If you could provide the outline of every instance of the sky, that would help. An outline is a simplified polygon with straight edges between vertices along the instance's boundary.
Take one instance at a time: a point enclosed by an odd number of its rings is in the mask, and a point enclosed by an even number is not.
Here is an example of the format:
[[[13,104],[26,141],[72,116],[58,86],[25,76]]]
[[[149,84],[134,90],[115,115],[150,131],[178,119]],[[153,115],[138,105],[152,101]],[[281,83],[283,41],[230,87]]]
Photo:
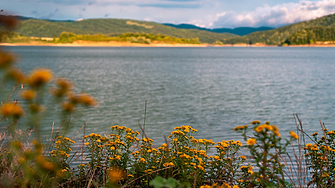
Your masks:
[[[289,24],[312,19],[326,15],[335,13],[335,0],[0,0],[0,9],[4,9],[4,13],[44,19],[61,20],[76,20],[94,18],[118,18],[151,21],[162,23],[172,23],[177,24],[184,23],[193,24],[201,27],[214,28],[231,28],[247,26],[250,27],[257,27],[264,26],[277,27]]]

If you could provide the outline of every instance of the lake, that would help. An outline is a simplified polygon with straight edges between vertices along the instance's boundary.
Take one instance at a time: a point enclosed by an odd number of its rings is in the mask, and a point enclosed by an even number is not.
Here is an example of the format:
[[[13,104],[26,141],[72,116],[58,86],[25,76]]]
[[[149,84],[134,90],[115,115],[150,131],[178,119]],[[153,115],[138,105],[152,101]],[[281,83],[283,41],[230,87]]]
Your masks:
[[[18,66],[27,72],[36,67],[43,67],[51,69],[56,75],[67,78],[73,81],[77,92],[86,92],[94,96],[99,101],[99,105],[96,109],[88,108],[83,108],[73,115],[69,135],[74,135],[86,121],[86,133],[110,133],[110,125],[123,125],[139,131],[138,120],[143,125],[146,99],[147,104],[146,133],[158,143],[164,142],[164,136],[168,136],[175,126],[184,125],[190,125],[200,131],[194,137],[218,140],[243,139],[231,130],[237,125],[244,125],[254,120],[269,121],[279,127],[283,136],[287,137],[289,130],[295,130],[295,122],[292,114],[297,113],[302,120],[306,131],[310,133],[320,130],[319,118],[330,129],[334,129],[335,115],[335,48],[314,48],[254,47],[246,48],[240,47],[174,48],[88,47],[6,47],[5,49],[15,52],[20,58]],[[55,112],[47,114],[43,122],[44,131],[50,131],[52,123],[57,127],[61,122],[59,106],[46,105]],[[10,92],[11,88],[7,88],[1,95],[1,101]]]

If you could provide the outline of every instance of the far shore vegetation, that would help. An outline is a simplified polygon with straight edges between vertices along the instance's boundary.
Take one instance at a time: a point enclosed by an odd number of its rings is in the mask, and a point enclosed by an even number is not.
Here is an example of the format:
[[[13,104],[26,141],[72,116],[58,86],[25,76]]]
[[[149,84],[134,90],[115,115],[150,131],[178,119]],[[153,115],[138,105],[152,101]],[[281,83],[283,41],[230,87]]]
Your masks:
[[[174,44],[201,44],[198,38],[190,38],[188,39],[184,38],[180,38],[163,35],[157,34],[135,33],[125,33],[120,35],[114,36],[107,36],[102,34],[90,35],[89,34],[85,35],[77,35],[71,32],[62,32],[59,37],[49,38],[51,37],[27,37],[19,35],[14,32],[1,32],[0,37],[3,42],[12,43],[28,43],[32,42],[51,43],[72,43],[78,41],[101,42],[112,42],[110,41],[119,42],[127,42],[134,43],[149,44],[153,43]]]

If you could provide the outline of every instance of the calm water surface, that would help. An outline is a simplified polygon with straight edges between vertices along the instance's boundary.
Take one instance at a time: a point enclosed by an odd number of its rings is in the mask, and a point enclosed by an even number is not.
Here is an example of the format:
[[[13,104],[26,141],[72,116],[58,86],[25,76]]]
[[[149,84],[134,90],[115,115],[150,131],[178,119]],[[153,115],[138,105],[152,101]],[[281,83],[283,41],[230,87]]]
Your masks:
[[[102,48],[42,47],[6,47],[21,57],[19,67],[27,71],[37,67],[45,67],[51,69],[55,74],[69,79],[73,81],[78,92],[86,91],[95,97],[99,102],[99,106],[95,109],[83,109],[73,115],[70,131],[72,135],[79,130],[82,125],[87,122],[86,133],[94,132],[99,133],[110,132],[110,126],[115,124],[122,125],[138,130],[138,120],[143,125],[144,104],[147,99],[147,108],[146,131],[148,136],[159,142],[163,142],[163,135],[168,136],[175,126],[184,125],[190,125],[200,131],[194,136],[220,141],[224,139],[242,139],[231,130],[237,125],[243,125],[257,118],[263,122],[268,120],[286,132],[295,128],[294,120],[292,114],[297,113],[303,121],[306,131],[311,133],[320,129],[319,118],[331,129],[335,129],[335,60],[335,48],[232,48],[228,47],[216,48]],[[57,127],[61,121],[59,117],[59,107],[52,105],[47,108],[55,110],[57,113],[48,114],[43,125],[46,131],[50,130],[53,121]]]

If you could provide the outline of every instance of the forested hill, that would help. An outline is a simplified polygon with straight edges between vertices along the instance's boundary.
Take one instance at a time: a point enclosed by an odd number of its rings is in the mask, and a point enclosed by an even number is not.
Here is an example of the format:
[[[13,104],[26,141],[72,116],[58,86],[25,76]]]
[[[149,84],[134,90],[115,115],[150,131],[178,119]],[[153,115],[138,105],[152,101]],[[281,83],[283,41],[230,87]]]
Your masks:
[[[331,14],[326,16],[311,20],[285,26],[276,29],[265,31],[252,33],[248,35],[240,37],[235,37],[222,40],[223,43],[228,44],[246,43],[249,44],[263,43],[271,45],[279,45],[283,43],[292,35],[307,28],[324,27],[326,27],[335,28],[335,14]]]
[[[334,44],[335,42],[335,28],[329,27],[316,27],[314,28],[307,28],[295,33],[288,38],[285,42],[286,44],[291,45],[298,45],[313,44],[317,43],[322,44]]]
[[[199,38],[200,42],[205,43],[212,43],[216,41],[221,40],[228,38],[234,37],[237,35],[226,33],[215,33],[207,31],[192,29],[180,29],[160,24],[153,22],[139,21],[135,20],[117,19],[90,19],[79,21],[53,21],[32,19],[28,19],[22,21],[16,32],[21,35],[25,36],[42,37],[52,37],[59,36],[63,32],[72,32],[76,34],[91,34],[91,35],[100,33],[105,35],[114,36],[119,35],[125,33],[145,33],[160,34],[174,37],[183,38]]]

